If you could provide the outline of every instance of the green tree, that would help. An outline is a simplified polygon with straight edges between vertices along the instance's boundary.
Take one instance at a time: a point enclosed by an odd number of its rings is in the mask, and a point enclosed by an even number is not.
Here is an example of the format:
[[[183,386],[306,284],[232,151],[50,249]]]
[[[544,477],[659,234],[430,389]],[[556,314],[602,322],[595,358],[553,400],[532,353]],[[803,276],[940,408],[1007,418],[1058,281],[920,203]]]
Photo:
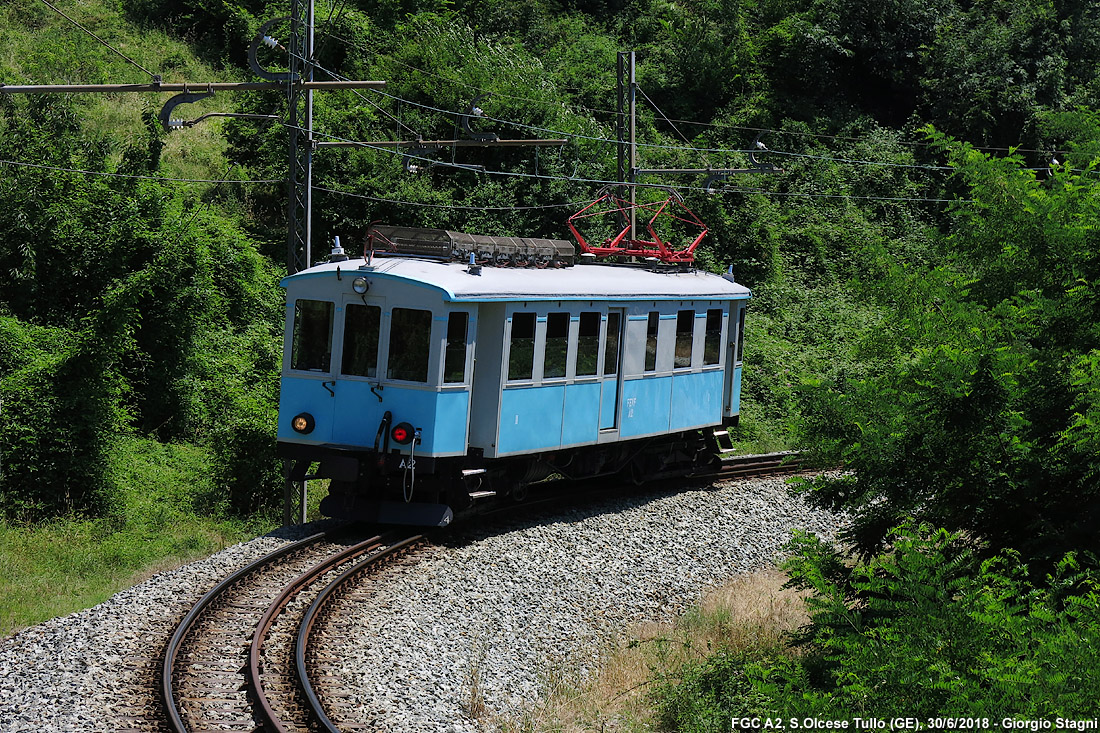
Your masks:
[[[1060,168],[1040,177],[1018,157],[995,158],[936,134],[932,139],[948,152],[968,195],[953,207],[951,234],[942,240],[942,263],[932,268],[907,263],[878,249],[865,289],[893,309],[894,317],[869,333],[860,344],[860,360],[875,366],[871,373],[807,381],[805,388],[805,435],[822,461],[852,469],[844,478],[813,481],[811,496],[819,503],[855,512],[850,536],[865,553],[877,550],[890,527],[909,516],[974,535],[995,550],[1017,546],[1027,559],[1051,563],[1070,550],[1082,550],[1088,558],[1100,554],[1100,541],[1092,530],[1100,516],[1100,489],[1095,481],[1100,459],[1095,451],[1097,398],[1095,375],[1100,340],[1097,281],[1100,276],[1100,187],[1092,167],[1082,171]]]
[[[1093,641],[1100,630],[1100,585],[1093,574],[1082,572],[1074,555],[1066,556],[1040,585],[1028,581],[1028,570],[1013,551],[978,563],[959,535],[911,524],[891,533],[889,551],[849,567],[835,550],[813,538],[801,537],[795,541],[796,555],[786,564],[794,586],[813,591],[807,601],[812,619],[799,636],[806,654],[747,667],[755,689],[769,698],[773,709],[786,715],[843,718],[861,716],[890,717],[900,710],[917,717],[948,715],[986,716],[995,721],[1007,715],[1027,719],[1090,715],[1100,684],[1089,672],[1100,660]]]

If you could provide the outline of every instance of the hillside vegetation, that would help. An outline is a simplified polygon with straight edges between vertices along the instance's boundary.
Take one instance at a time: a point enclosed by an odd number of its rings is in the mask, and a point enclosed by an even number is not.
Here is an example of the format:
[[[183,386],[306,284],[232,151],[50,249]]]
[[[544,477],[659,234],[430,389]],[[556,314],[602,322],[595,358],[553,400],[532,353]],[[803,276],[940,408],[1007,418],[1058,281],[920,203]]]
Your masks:
[[[704,700],[718,722],[751,703],[763,714],[798,703],[816,714],[850,714],[889,686],[912,682],[897,705],[957,677],[955,667],[930,680],[890,665],[914,660],[891,620],[928,611],[929,559],[948,558],[958,611],[937,639],[979,638],[1016,619],[1038,619],[981,659],[999,670],[1073,644],[1095,631],[1100,400],[1098,159],[1100,143],[1100,10],[1091,2],[1038,0],[1014,2],[797,0],[343,1],[317,4],[317,78],[385,79],[385,90],[316,94],[315,125],[321,140],[446,139],[462,133],[455,117],[476,99],[486,114],[475,125],[507,137],[566,137],[562,148],[459,149],[417,154],[415,175],[394,150],[325,148],[315,154],[314,251],[338,235],[354,251],[373,220],[504,235],[568,236],[564,220],[616,176],[614,94],[616,52],[637,50],[642,167],[747,167],[756,140],[781,173],[737,175],[707,193],[698,177],[646,177],[645,182],[673,185],[710,228],[699,263],[732,271],[754,291],[738,446],[744,450],[806,447],[822,465],[847,464],[855,473],[804,485],[809,500],[851,512],[855,565],[809,542],[798,545],[795,578],[824,598],[803,637],[807,654],[760,667],[721,663],[678,692],[665,724],[684,729],[703,714],[684,701]],[[59,526],[92,527],[131,546],[171,523],[195,535],[238,536],[243,518],[268,522],[280,492],[273,437],[283,311],[277,280],[284,260],[286,129],[271,119],[216,118],[167,134],[155,119],[165,95],[0,95],[0,461],[0,505],[6,536],[21,538]],[[255,0],[106,0],[58,5],[118,54],[37,0],[13,0],[0,9],[0,80],[9,83],[188,81],[249,79],[245,51],[262,22],[286,13],[286,5]],[[1061,696],[1069,710],[1092,689],[1062,668],[1036,663],[1023,672],[971,674],[964,698],[978,701],[983,691]],[[284,116],[279,93],[222,94],[176,111],[192,119],[208,111]],[[150,519],[134,489],[167,462],[195,489],[159,488],[174,520]],[[838,636],[838,618],[870,608],[889,600],[855,636]],[[285,69],[285,53],[263,48],[263,64]],[[131,553],[122,565],[136,571],[150,562]],[[1004,605],[1011,592],[1035,601]],[[882,654],[861,658],[872,639]]]

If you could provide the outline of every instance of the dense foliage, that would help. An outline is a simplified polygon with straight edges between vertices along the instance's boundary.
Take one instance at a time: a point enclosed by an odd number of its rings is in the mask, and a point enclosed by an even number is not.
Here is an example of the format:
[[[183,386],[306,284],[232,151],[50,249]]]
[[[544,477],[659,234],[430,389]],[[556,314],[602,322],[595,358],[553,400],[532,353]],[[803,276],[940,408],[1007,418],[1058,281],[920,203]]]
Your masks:
[[[733,272],[754,290],[738,445],[749,451],[805,444],[824,465],[846,464],[854,473],[808,485],[811,499],[853,513],[851,535],[866,561],[849,569],[825,547],[802,542],[792,571],[817,594],[804,657],[756,662],[720,654],[699,668],[686,686],[669,688],[668,724],[703,726],[736,710],[870,711],[888,703],[910,711],[1005,705],[1033,715],[1075,709],[1089,688],[1056,655],[1088,655],[1097,630],[1095,578],[1073,569],[1096,565],[1100,431],[1099,255],[1100,61],[1100,11],[1080,0],[853,2],[849,0],[452,0],[353,0],[317,5],[317,78],[385,79],[385,91],[318,93],[314,124],[319,140],[446,139],[463,135],[456,116],[476,102],[486,113],[472,124],[507,138],[566,138],[560,147],[421,150],[322,148],[315,153],[314,252],[338,234],[353,252],[373,220],[496,234],[566,237],[565,218],[616,177],[615,53],[638,50],[641,167],[746,168],[757,139],[769,148],[757,155],[783,171],[737,176],[706,192],[700,179],[646,176],[643,182],[671,184],[711,227],[699,263]],[[156,122],[157,102],[121,97],[0,97],[0,517],[29,520],[69,515],[110,516],[129,500],[121,465],[160,460],[150,444],[189,444],[185,465],[213,473],[193,511],[265,509],[278,498],[273,433],[283,311],[277,281],[284,255],[286,153],[285,98],[249,92],[182,106],[179,113],[244,112],[267,117],[214,121],[165,134]],[[286,13],[286,2],[206,0],[105,0],[69,9],[119,55],[35,0],[13,0],[0,7],[0,82],[146,81],[151,71],[171,81],[250,78],[244,53],[261,23]],[[890,533],[910,517],[944,528]],[[262,47],[262,64],[285,69],[285,53]]]
[[[1100,581],[1094,571],[1082,571],[1074,554],[1061,559],[1051,575],[1035,585],[1018,556],[1011,552],[979,562],[958,535],[910,523],[891,535],[890,551],[849,567],[835,549],[811,537],[799,537],[792,548],[798,553],[786,564],[795,585],[813,592],[808,601],[812,618],[799,639],[801,654],[778,653],[762,660],[719,654],[689,670],[682,684],[663,691],[662,718],[671,729],[686,731],[728,731],[730,719],[748,716],[842,720],[897,717],[899,711],[923,721],[944,716],[985,717],[994,728],[1006,717],[1025,720],[1088,719],[1094,714],[1100,681],[1092,672],[1100,661]]]
[[[242,471],[238,465],[273,456],[270,441],[281,316],[274,268],[260,257],[234,217],[223,214],[216,188],[201,198],[150,180],[56,170],[69,169],[107,173],[149,173],[157,169],[161,138],[151,125],[141,145],[124,147],[114,162],[108,140],[89,140],[78,123],[79,104],[56,97],[0,98],[0,123],[5,131],[0,158],[29,158],[53,168],[15,167],[0,183],[5,206],[0,211],[0,267],[7,282],[0,293],[4,345],[0,389],[5,419],[0,426],[0,450],[5,468],[0,482],[0,512],[30,519],[72,512],[100,514],[111,505],[105,455],[119,432],[131,431],[169,441],[189,441],[213,446],[230,500],[243,511],[271,501],[277,468]]]
[[[993,158],[938,136],[968,193],[953,206],[949,235],[940,240],[936,265],[919,267],[879,252],[862,286],[876,298],[888,301],[895,315],[859,342],[860,359],[878,364],[872,372],[806,382],[807,432],[826,461],[847,464],[854,472],[840,480],[820,479],[814,497],[827,504],[857,511],[852,537],[865,552],[875,550],[889,528],[910,515],[983,539],[994,551],[1014,546],[1031,561],[1050,564],[1071,550],[1084,551],[1091,562],[1100,552],[1094,529],[1100,516],[1097,382],[1100,354],[1098,282],[1100,271],[1100,189],[1093,161],[1074,171],[1065,165],[1036,174],[1016,156]]]

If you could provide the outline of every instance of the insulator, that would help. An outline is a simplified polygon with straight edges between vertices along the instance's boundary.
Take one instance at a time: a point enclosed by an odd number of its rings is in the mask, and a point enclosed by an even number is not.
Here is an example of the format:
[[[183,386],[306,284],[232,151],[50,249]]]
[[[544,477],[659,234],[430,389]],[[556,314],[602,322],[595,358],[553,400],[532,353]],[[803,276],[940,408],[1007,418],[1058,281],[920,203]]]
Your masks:
[[[278,40],[268,35],[262,37],[262,42],[269,47],[273,49],[277,47],[279,44]]]
[[[185,122],[183,119],[169,119],[168,124],[168,128],[170,129],[183,128]]]

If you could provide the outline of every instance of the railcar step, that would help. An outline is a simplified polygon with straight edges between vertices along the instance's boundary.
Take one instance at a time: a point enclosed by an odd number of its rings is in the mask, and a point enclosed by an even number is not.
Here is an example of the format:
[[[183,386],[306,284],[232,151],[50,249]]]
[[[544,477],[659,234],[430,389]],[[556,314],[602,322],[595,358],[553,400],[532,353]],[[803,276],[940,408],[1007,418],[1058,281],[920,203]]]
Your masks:
[[[724,429],[717,429],[713,431],[713,436],[721,454],[731,453],[735,450],[730,436],[728,430]]]

